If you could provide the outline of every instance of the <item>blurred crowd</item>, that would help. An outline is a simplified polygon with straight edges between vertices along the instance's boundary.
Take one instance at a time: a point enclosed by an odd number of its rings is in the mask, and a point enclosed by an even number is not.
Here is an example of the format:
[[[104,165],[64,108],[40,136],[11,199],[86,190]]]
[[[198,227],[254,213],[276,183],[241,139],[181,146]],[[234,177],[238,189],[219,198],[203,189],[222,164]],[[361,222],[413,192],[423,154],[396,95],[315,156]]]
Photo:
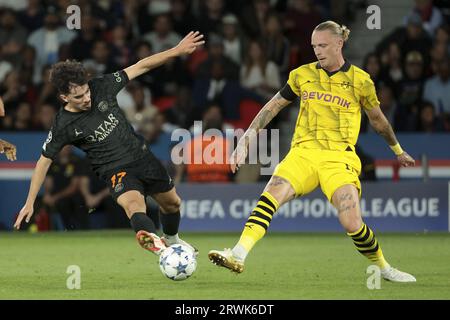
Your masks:
[[[401,26],[395,29],[378,44],[372,53],[367,55],[362,68],[368,72],[375,83],[381,107],[396,132],[406,131],[425,132],[450,132],[450,62],[449,58],[450,46],[450,8],[447,1],[446,6],[438,7],[443,1],[419,0],[414,0],[415,6],[404,18]],[[372,131],[365,118],[361,129],[365,131]]]
[[[92,76],[120,70],[150,55],[174,47],[190,30],[198,30],[206,36],[206,45],[189,56],[175,59],[129,83],[118,95],[118,101],[132,124],[147,140],[155,155],[166,163],[170,162],[171,134],[175,128],[184,128],[194,132],[193,120],[204,120],[204,129],[246,128],[265,102],[284,85],[290,70],[316,60],[310,44],[310,35],[315,26],[324,20],[332,19],[350,26],[356,10],[368,6],[364,0],[341,1],[321,0],[127,0],[74,1],[66,0],[0,0],[0,94],[5,102],[6,116],[0,120],[0,130],[17,131],[49,131],[56,112],[61,106],[56,93],[49,82],[49,67],[58,60],[75,59],[83,62]],[[394,31],[380,42],[366,58],[362,67],[370,74],[376,85],[381,107],[396,131],[437,132],[450,130],[449,10],[443,0],[410,0],[415,6]],[[65,23],[72,13],[67,13],[67,9],[72,3],[80,7],[81,29],[70,30]],[[186,168],[173,168],[172,172],[177,180],[185,179]],[[371,131],[367,121],[363,116],[362,131]],[[223,176],[218,181],[229,179]]]
[[[118,100],[132,125],[147,140],[151,150],[167,167],[176,182],[255,182],[262,179],[258,165],[246,165],[232,178],[227,164],[199,164],[173,166],[171,159],[172,143],[170,134],[177,128],[190,129],[194,138],[185,146],[183,157],[193,157],[197,151],[194,147],[196,139],[204,149],[208,144],[202,136],[206,129],[246,128],[265,102],[284,85],[290,70],[316,60],[310,44],[310,35],[316,25],[325,20],[331,19],[350,26],[358,9],[364,9],[369,4],[364,0],[335,1],[329,0],[129,0],[71,1],[67,0],[0,0],[0,95],[5,102],[6,116],[0,120],[0,131],[49,131],[56,113],[61,106],[54,88],[49,84],[49,71],[52,64],[69,59],[82,61],[93,77],[122,69],[148,56],[173,47],[191,30],[203,32],[207,44],[189,57],[177,58],[129,83],[118,95]],[[411,0],[414,6],[395,30],[381,41],[365,59],[362,68],[370,74],[376,86],[382,109],[396,132],[450,132],[450,9],[446,0]],[[112,215],[108,228],[128,226],[125,215],[109,196],[108,187],[89,170],[85,159],[77,155],[67,146],[54,161],[45,182],[45,191],[40,199],[36,222],[44,229],[84,229],[90,227],[87,213],[98,208]],[[70,30],[66,21],[74,11],[67,13],[67,9],[72,3],[80,7],[81,29]],[[375,179],[373,159],[359,150],[358,153],[365,164],[361,179]],[[157,215],[157,206],[148,198],[149,214]],[[59,227],[47,217],[59,212]],[[361,131],[366,132],[372,130],[363,116]],[[220,143],[226,151],[231,143],[225,138]],[[203,128],[193,126],[195,120],[203,120]],[[226,158],[227,152],[218,156]]]

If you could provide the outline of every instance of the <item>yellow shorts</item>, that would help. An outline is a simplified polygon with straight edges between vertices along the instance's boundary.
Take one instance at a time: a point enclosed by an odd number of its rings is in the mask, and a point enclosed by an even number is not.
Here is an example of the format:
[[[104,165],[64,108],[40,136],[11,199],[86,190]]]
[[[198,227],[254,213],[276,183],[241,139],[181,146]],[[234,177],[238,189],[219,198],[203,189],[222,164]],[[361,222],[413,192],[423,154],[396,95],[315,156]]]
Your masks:
[[[361,171],[361,163],[359,158],[354,151],[338,151],[314,149],[307,149],[299,147],[293,147],[282,161],[276,167],[273,175],[281,177],[290,182],[296,192],[296,196],[306,195],[314,190],[320,185],[323,192],[330,202],[335,191],[340,187],[347,184],[351,184],[356,186],[361,197],[361,185],[358,177]]]

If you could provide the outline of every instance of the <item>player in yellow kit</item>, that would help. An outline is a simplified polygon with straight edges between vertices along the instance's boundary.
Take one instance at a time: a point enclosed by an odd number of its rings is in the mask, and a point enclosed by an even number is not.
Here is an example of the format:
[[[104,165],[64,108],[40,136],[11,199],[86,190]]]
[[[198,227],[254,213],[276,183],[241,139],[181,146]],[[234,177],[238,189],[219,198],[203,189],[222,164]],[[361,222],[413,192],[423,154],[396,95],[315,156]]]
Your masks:
[[[390,125],[380,109],[374,85],[368,74],[345,60],[342,54],[342,48],[350,33],[349,29],[332,21],[327,21],[318,25],[313,32],[311,39],[313,48],[318,61],[301,66],[291,72],[287,83],[264,107],[257,115],[232,154],[232,171],[235,172],[246,159],[249,142],[286,106],[298,96],[302,101],[289,153],[278,165],[257,204],[247,221],[239,241],[232,250],[227,249],[223,251],[213,250],[209,252],[209,259],[214,263],[240,274],[244,269],[244,260],[257,241],[264,236],[274,214],[280,206],[292,199],[306,194],[320,186],[325,195],[338,211],[339,221],[355,245],[358,251],[380,267],[382,277],[388,280],[398,282],[413,282],[417,280],[411,275],[391,267],[385,259],[377,239],[372,231],[362,220],[359,200],[361,189],[359,178],[361,163],[355,152],[355,144],[359,135],[362,109],[366,113],[374,129],[383,136],[397,157],[402,166],[413,166],[414,161],[400,146]]]

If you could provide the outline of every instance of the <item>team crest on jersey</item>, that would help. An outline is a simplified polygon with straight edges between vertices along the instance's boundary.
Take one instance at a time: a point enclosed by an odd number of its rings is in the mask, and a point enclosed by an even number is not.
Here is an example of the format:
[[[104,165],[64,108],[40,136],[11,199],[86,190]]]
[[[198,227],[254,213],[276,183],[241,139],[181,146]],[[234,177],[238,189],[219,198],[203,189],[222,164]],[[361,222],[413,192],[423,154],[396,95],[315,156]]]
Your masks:
[[[102,112],[104,112],[108,110],[108,103],[106,101],[102,101],[98,104],[97,108]]]
[[[115,78],[116,82],[120,83],[122,80],[121,76],[120,78],[120,73],[118,72],[116,72],[112,74],[116,77]]]
[[[124,187],[123,183],[119,183],[115,186],[114,191],[117,193],[122,191]]]
[[[346,90],[350,88],[350,83],[349,81],[345,81],[341,83],[341,87]]]

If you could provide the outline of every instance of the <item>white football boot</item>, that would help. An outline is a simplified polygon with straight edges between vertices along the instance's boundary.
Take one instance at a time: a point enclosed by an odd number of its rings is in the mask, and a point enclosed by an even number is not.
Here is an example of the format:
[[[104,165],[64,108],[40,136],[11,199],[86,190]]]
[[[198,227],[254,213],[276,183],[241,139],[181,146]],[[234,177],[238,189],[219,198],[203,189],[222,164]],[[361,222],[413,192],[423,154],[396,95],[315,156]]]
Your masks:
[[[199,253],[198,249],[193,246],[185,241],[181,239],[177,236],[171,236],[163,235],[161,238],[161,239],[167,247],[174,244],[178,244],[186,246],[191,249],[194,253],[194,256],[197,257]]]
[[[395,282],[405,282],[403,283],[410,282],[416,282],[416,278],[410,274],[403,272],[388,265],[388,266],[382,269],[381,270],[381,275],[385,280]]]

